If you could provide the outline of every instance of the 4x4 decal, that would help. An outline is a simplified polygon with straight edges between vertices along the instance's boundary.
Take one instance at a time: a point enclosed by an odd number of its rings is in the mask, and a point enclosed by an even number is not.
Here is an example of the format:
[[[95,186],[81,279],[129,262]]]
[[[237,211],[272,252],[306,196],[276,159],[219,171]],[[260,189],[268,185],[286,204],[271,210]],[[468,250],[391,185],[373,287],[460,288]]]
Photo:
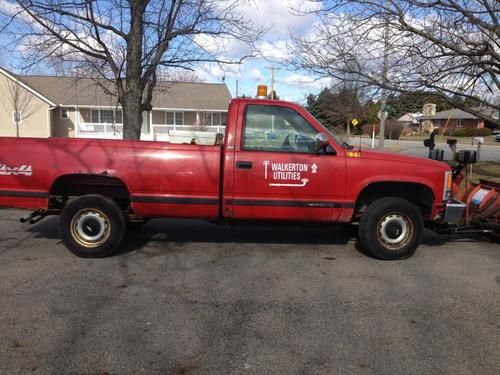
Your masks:
[[[18,167],[10,167],[5,164],[0,164],[0,176],[5,175],[10,176],[8,175],[17,176],[32,176],[32,166],[30,165],[22,165]]]

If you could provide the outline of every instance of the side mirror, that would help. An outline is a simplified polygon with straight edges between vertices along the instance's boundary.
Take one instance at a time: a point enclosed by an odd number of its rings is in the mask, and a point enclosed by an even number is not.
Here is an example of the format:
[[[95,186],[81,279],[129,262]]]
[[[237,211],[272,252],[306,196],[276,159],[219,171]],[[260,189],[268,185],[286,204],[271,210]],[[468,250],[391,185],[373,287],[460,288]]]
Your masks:
[[[328,138],[326,134],[324,133],[318,133],[316,136],[316,149],[317,151],[324,150],[329,146]]]

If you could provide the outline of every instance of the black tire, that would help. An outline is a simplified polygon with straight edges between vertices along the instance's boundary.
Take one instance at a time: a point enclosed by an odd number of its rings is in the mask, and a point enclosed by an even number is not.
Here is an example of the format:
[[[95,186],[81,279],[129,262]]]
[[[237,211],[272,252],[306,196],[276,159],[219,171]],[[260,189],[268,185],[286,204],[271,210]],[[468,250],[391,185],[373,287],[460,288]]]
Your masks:
[[[413,255],[421,241],[423,230],[423,220],[422,215],[418,207],[403,199],[399,198],[382,198],[371,203],[362,216],[360,220],[358,231],[359,240],[362,247],[377,258],[384,260],[395,260],[407,258]]]
[[[126,233],[127,223],[126,217],[123,211],[118,204],[111,199],[101,195],[85,195],[69,202],[63,210],[60,216],[59,227],[60,235],[65,246],[74,254],[80,257],[87,258],[96,258],[108,256],[116,250],[122,242]]]

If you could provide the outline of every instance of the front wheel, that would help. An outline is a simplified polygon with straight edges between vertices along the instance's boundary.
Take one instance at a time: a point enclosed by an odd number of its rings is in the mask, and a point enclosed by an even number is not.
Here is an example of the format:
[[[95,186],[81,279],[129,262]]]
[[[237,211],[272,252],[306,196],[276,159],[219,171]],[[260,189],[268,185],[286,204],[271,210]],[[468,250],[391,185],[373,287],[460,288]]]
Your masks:
[[[63,243],[71,252],[80,257],[89,258],[105,257],[109,255],[119,247],[125,235],[127,223],[125,214],[118,204],[109,198],[99,195],[85,195],[68,203],[61,213],[59,224],[59,230]]]
[[[407,258],[413,255],[421,241],[423,230],[423,219],[419,208],[404,199],[398,198],[384,198],[371,203],[361,218],[359,226],[359,239],[362,247],[372,253],[375,257],[385,260],[395,260]]]

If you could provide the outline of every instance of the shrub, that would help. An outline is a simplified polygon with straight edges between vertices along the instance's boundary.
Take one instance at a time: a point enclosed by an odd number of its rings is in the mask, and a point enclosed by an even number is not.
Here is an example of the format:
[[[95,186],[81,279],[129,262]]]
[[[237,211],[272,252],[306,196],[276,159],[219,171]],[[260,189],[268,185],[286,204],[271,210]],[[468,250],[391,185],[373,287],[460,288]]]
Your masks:
[[[465,137],[466,135],[466,130],[464,129],[457,129],[452,132],[452,135],[456,137]]]
[[[392,139],[399,139],[401,136],[404,129],[404,126],[400,123],[395,120],[387,120],[385,126],[384,132],[385,138]]]
[[[470,128],[468,133],[471,135],[469,136],[474,136],[483,137],[490,136],[492,133],[491,129],[487,128],[474,129]]]
[[[481,129],[473,128],[462,128],[458,129],[454,129],[454,130],[451,135],[455,136],[456,137],[485,137],[491,135],[492,133],[491,129],[487,128],[479,128]],[[445,135],[449,135],[448,132],[445,132]]]
[[[362,125],[361,130],[362,128],[362,133],[371,136],[372,134],[372,129],[374,124],[364,124],[366,125]],[[377,135],[379,132],[379,125],[375,125],[375,134]]]
[[[439,133],[440,135],[441,133],[442,131],[443,133],[443,135],[446,136],[453,136],[455,132],[456,131],[457,131],[456,129],[450,128],[448,126],[448,129],[447,127],[445,131],[444,129],[444,133],[440,128]],[[463,130],[464,129],[460,129],[458,130]],[[466,135],[461,135],[464,136]]]
[[[491,135],[491,130],[487,128],[483,128],[479,129],[475,128],[465,128],[465,136],[468,137],[486,137],[489,135]]]

